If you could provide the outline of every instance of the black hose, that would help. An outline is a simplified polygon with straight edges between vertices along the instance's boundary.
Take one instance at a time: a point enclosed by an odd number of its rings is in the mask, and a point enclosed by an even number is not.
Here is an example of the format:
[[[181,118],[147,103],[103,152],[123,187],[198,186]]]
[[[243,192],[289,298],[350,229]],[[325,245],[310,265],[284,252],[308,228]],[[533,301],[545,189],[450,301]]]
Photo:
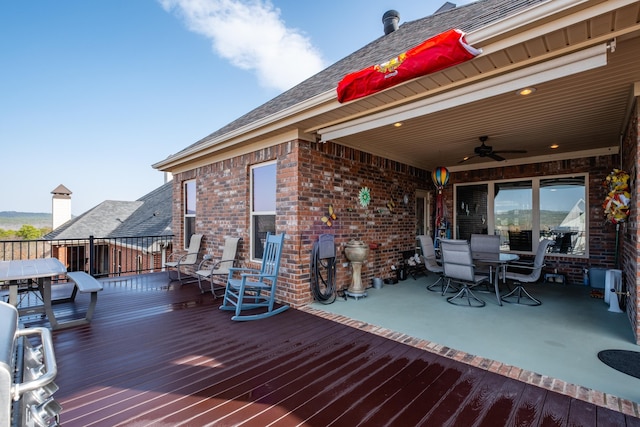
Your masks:
[[[336,271],[336,257],[321,259],[319,257],[319,242],[315,242],[312,251],[310,268],[311,272],[311,289],[315,299],[323,304],[332,304],[336,299],[335,281]],[[324,276],[322,271],[325,271]]]

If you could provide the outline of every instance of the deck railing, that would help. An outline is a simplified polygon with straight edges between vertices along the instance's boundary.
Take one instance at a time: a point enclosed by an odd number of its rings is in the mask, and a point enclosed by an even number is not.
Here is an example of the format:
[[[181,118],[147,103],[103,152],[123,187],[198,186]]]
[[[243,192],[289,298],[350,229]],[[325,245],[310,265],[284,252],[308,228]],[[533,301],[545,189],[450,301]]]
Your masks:
[[[55,257],[61,260],[66,266],[68,271],[85,271],[96,277],[109,277],[161,271],[167,258],[172,250],[173,235],[161,236],[105,237],[90,236],[84,239],[26,240],[10,240],[0,241],[0,260],[6,261],[13,260]]]

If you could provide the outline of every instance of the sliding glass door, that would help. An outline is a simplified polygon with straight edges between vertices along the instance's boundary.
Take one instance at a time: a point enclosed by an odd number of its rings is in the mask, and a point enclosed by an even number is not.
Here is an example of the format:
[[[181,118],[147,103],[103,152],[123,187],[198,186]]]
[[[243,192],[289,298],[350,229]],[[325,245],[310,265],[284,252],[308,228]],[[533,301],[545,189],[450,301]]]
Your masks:
[[[569,256],[587,256],[587,218],[587,174],[580,175],[493,181],[484,183],[456,184],[454,193],[456,238],[469,239],[471,234],[497,234],[501,236],[501,249],[526,253],[536,252],[538,241],[542,239],[554,240],[550,251]]]

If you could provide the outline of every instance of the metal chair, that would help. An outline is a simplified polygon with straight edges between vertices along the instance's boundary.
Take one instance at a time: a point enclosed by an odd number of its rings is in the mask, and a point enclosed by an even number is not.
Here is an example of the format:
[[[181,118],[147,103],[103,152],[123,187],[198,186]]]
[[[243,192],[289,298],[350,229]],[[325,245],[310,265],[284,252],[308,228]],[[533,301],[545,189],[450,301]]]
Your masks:
[[[277,235],[267,233],[265,246],[262,261],[262,266],[261,270],[244,268],[230,268],[225,291],[223,303],[219,308],[222,310],[235,311],[235,315],[230,319],[240,321],[255,320],[265,318],[282,312],[289,308],[287,304],[275,309],[274,308],[277,281],[284,239],[284,233]],[[242,314],[242,310],[251,310],[266,307],[266,311],[255,314]],[[268,292],[268,295],[263,295],[263,292]],[[239,278],[235,277],[239,274]]]
[[[512,231],[508,231],[509,241],[509,246],[510,250],[515,251],[523,251],[527,252],[532,250],[532,230]]]
[[[571,253],[573,248],[573,242],[572,238],[575,233],[567,232],[559,233],[556,237],[554,242],[552,242],[552,247],[551,251],[561,253]]]
[[[211,294],[216,298],[217,296],[214,289],[214,278],[217,276],[228,276],[230,268],[234,267],[237,253],[238,243],[241,238],[231,237],[225,238],[225,243],[221,259],[216,261],[211,255],[205,255],[203,259],[200,263],[195,273],[198,280],[198,286],[203,294],[202,280],[208,280],[210,283]],[[220,287],[219,287],[219,289],[225,289]]]
[[[476,286],[489,281],[489,277],[484,275],[476,275],[469,244],[466,240],[459,240],[441,239],[441,246],[444,274],[447,284],[443,293],[447,290],[451,282],[461,285],[459,292],[452,296],[447,298],[447,302],[456,305],[462,305],[472,307],[481,307],[485,306],[485,301],[475,295],[471,289]]]
[[[433,240],[430,235],[419,235],[418,238],[422,253],[422,257],[425,268],[430,272],[437,274],[439,277],[437,281],[427,287],[427,290],[432,291],[443,292],[445,284],[444,283],[443,273],[444,271],[442,265],[438,263]],[[438,284],[440,282],[440,290],[436,289]]]
[[[470,239],[470,247],[472,255],[472,259],[477,263],[476,268],[476,272],[489,275],[489,281],[491,282],[493,278],[493,265],[475,261],[479,258],[489,258],[498,257],[500,252],[500,235],[478,234],[471,234]]]
[[[500,252],[500,236],[491,234],[471,234],[470,241],[470,247],[472,254],[477,253],[490,253],[492,254]]]
[[[524,284],[533,283],[539,280],[544,263],[544,258],[547,252],[548,246],[554,242],[550,240],[543,240],[539,242],[535,258],[533,263],[516,263],[508,264],[501,274],[501,278],[513,281],[515,288],[505,295],[500,298],[503,302],[534,306],[541,305],[541,302],[529,294],[525,288]],[[526,272],[516,272],[515,269]]]
[[[165,262],[165,269],[166,267],[170,281],[177,280],[183,285],[181,274],[181,267],[192,265],[196,265],[198,261],[198,256],[203,235],[201,234],[195,234],[191,236],[189,246],[186,254],[176,253],[172,253],[169,257],[169,261]],[[173,279],[171,275],[171,269],[175,269],[177,272],[177,279]]]

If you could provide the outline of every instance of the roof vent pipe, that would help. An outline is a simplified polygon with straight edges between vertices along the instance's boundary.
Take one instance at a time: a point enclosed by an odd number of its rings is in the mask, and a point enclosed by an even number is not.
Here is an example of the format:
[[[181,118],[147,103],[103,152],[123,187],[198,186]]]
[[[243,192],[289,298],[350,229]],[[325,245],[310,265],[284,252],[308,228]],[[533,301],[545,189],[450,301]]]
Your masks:
[[[395,10],[389,10],[383,14],[382,21],[384,25],[384,31],[385,35],[389,34],[397,30],[400,17],[400,13]]]

